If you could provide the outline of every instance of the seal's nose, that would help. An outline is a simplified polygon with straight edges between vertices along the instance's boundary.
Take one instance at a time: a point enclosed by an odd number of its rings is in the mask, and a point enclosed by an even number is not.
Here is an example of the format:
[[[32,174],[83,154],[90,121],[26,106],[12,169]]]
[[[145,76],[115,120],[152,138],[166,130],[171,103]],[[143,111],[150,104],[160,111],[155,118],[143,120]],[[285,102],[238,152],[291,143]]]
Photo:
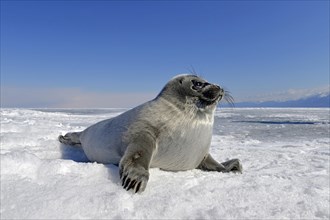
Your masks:
[[[225,91],[224,90],[224,89],[217,85],[216,84],[217,89],[219,89],[220,94],[223,95]]]

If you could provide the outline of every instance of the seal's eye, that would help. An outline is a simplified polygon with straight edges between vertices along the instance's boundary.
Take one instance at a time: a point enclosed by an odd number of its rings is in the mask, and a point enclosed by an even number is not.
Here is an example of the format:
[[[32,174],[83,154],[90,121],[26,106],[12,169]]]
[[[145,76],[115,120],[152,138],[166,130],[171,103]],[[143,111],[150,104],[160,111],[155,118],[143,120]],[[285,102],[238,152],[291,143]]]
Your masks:
[[[199,81],[193,80],[192,81],[193,85],[193,89],[197,89],[195,90],[199,89],[202,89],[204,87],[204,83]]]

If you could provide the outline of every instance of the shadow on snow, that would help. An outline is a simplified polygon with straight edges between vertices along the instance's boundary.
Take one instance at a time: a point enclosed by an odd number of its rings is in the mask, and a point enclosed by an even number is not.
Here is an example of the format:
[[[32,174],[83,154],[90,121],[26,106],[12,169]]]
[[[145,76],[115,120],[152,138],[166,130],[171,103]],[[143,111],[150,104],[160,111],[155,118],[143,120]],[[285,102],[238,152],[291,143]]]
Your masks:
[[[83,163],[92,163],[87,157],[83,150],[81,146],[73,146],[67,145],[60,143],[60,150],[62,155],[61,158],[65,160],[72,160],[76,162]],[[118,165],[108,164],[102,164],[107,168],[109,180],[113,181],[112,182],[117,184],[120,181],[119,176],[119,172]]]

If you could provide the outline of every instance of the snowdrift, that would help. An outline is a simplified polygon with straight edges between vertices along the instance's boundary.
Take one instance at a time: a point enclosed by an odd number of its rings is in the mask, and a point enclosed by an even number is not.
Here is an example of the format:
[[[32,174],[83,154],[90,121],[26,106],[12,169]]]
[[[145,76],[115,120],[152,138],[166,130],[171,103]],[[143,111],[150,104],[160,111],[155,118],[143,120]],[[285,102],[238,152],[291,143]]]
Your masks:
[[[205,172],[198,170],[182,172],[167,172],[157,169],[151,169],[149,182],[145,192],[136,195],[121,188],[117,166],[107,165],[89,162],[81,149],[62,145],[57,140],[58,135],[69,131],[82,130],[93,123],[120,114],[125,109],[1,109],[1,219],[160,219],[329,219],[329,159],[330,155],[329,148],[329,108],[325,109],[217,109],[211,151],[214,158],[221,162],[233,158],[240,158],[244,169],[243,174]]]

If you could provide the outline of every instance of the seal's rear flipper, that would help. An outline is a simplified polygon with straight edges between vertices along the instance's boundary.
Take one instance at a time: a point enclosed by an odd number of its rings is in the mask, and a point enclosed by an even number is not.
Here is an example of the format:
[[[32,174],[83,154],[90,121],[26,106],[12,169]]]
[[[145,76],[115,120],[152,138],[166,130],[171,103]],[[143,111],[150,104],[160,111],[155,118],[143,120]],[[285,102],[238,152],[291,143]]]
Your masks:
[[[63,136],[64,135],[60,135],[58,138],[59,141],[64,144],[68,145],[81,146],[81,143],[79,138],[81,133],[82,132],[70,132]]]
[[[243,167],[242,169],[242,165],[239,159],[233,159],[220,164],[215,160],[212,158],[210,154],[208,154],[197,168],[202,170],[209,171],[228,172],[235,172],[242,173]]]

